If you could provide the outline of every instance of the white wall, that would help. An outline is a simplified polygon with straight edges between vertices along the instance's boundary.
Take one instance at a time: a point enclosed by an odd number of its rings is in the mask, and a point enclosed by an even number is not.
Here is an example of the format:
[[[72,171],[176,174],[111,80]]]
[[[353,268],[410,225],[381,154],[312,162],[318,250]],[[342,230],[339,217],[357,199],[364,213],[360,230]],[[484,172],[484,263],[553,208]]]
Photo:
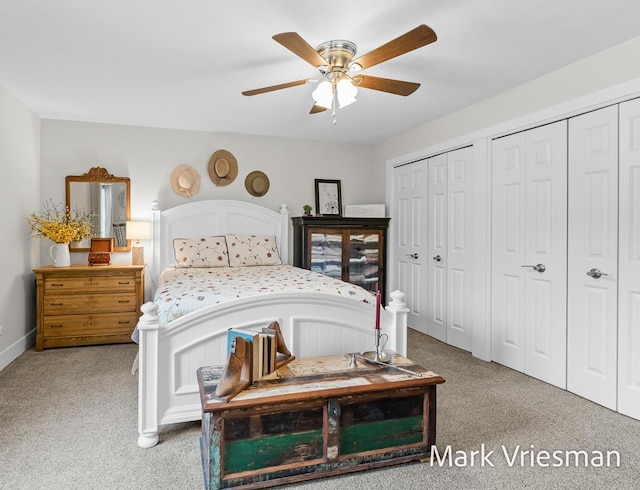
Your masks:
[[[33,342],[35,327],[35,284],[31,269],[37,265],[35,240],[31,239],[25,218],[39,207],[39,171],[40,120],[10,93],[0,86],[0,210],[0,224],[2,231],[0,235],[0,269],[2,273],[0,284],[0,325],[2,329],[0,337],[0,370],[19,355]]]
[[[463,141],[470,142],[478,138],[478,132],[483,133],[500,124],[512,129],[521,124],[526,125],[527,121],[549,116],[545,109],[553,107],[556,112],[572,111],[574,107],[582,107],[589,103],[595,93],[640,77],[640,37],[636,37],[597,54],[454,113],[377,144],[375,148],[376,164],[383,165],[390,160],[398,161],[409,160],[417,155],[427,154],[431,151],[440,151]],[[610,97],[615,98],[619,94],[612,92]],[[622,92],[635,90],[622,88]]]
[[[292,217],[302,215],[302,205],[309,204],[314,207],[314,178],[341,179],[343,204],[384,203],[384,167],[374,167],[372,146],[360,144],[331,144],[309,141],[225,133],[200,132],[78,122],[42,120],[42,170],[41,193],[42,199],[64,200],[65,175],[81,175],[94,166],[104,167],[113,175],[131,177],[132,220],[150,220],[151,201],[158,200],[163,209],[187,202],[188,198],[177,196],[170,187],[170,174],[178,164],[190,164],[201,174],[201,189],[192,200],[217,199],[233,199],[254,202],[278,211],[280,203],[287,203]],[[209,178],[207,167],[211,155],[218,149],[227,149],[237,158],[239,170],[237,178],[228,186],[216,187]],[[244,187],[245,176],[253,170],[262,170],[270,180],[270,191],[261,198],[251,196]],[[113,263],[130,263],[130,254],[120,253],[113,256]],[[86,262],[86,254],[72,253],[72,263]],[[48,263],[48,245],[41,250],[43,264]],[[144,248],[149,262],[149,247]]]

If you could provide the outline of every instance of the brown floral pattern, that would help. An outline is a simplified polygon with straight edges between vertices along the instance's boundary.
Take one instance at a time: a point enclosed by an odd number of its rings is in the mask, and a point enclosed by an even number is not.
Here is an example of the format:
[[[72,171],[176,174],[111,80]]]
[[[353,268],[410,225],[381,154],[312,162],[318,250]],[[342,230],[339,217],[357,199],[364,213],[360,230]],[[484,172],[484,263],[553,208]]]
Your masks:
[[[264,265],[278,265],[282,263],[278,251],[275,236],[255,235],[245,235],[237,234],[235,235],[226,235],[226,239],[229,256],[229,265],[232,267],[257,266]]]
[[[229,262],[226,241],[224,236],[209,236],[211,237],[189,238],[190,239],[176,238],[173,242],[175,259],[177,268],[199,268],[222,267],[229,267]]]

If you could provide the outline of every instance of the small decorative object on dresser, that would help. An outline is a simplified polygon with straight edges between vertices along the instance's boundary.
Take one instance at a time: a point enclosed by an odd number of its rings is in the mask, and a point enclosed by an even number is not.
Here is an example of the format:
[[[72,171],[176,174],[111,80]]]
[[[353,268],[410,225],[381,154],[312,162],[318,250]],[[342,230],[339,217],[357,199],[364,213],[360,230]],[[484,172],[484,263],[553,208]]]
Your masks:
[[[36,237],[47,238],[55,243],[49,248],[49,254],[55,267],[70,267],[70,242],[87,239],[92,236],[92,225],[94,214],[88,211],[75,209],[71,211],[69,207],[62,204],[56,204],[50,200],[45,203],[44,211],[32,213],[27,219],[32,235]]]
[[[340,180],[331,180],[315,179],[315,200],[316,212],[318,216],[341,216],[342,205],[341,188],[341,184]]]
[[[109,265],[114,246],[115,240],[114,238],[91,238],[91,250],[88,255],[88,265]]]
[[[345,206],[345,211],[344,216],[347,217],[372,218],[385,218],[385,204],[368,204],[366,205],[349,205]]]
[[[126,265],[110,265],[102,267],[94,267],[87,265],[73,265],[66,268],[62,268],[50,266],[34,269],[37,294],[37,318],[36,351],[41,351],[45,348],[130,342],[132,333],[138,321],[141,306],[144,300],[144,266]]]
[[[126,236],[127,240],[136,240],[135,244],[133,244],[131,248],[132,252],[132,265],[144,265],[145,262],[144,257],[144,249],[139,240],[151,240],[151,222],[135,221],[126,221]]]

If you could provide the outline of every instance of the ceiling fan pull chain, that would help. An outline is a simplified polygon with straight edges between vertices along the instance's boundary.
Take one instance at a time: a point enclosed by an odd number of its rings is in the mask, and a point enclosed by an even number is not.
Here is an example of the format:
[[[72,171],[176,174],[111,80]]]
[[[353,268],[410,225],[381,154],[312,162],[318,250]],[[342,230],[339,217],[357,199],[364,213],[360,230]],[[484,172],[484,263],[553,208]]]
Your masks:
[[[333,97],[332,104],[332,111],[333,125],[337,124],[336,123],[336,116],[337,98],[337,94],[336,85],[335,81],[332,81],[332,93]]]

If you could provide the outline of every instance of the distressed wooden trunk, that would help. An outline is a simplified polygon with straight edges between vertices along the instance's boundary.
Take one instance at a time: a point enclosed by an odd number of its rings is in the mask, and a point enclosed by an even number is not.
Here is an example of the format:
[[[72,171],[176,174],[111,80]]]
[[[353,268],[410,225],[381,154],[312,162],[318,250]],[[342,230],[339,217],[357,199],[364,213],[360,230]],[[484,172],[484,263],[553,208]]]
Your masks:
[[[203,409],[201,445],[205,485],[208,489],[231,488],[262,488],[417,460],[429,455],[431,445],[435,444],[436,404],[436,385],[445,382],[442,378],[400,356],[395,356],[390,367],[361,362],[356,368],[348,368],[348,359],[342,355],[319,358],[297,359],[267,378],[255,383],[226,404],[212,397],[222,367],[204,367],[197,370]],[[392,367],[397,366],[418,373],[413,375]]]

